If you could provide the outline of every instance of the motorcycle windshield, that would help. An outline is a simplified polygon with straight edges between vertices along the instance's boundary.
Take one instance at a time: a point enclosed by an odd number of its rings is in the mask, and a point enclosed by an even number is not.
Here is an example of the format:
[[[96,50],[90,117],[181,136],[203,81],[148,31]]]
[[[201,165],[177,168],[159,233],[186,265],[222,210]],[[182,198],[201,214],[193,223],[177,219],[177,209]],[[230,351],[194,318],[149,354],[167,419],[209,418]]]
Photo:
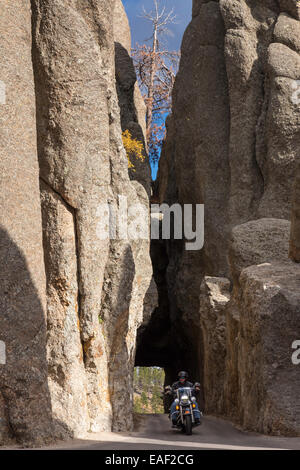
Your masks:
[[[192,389],[189,387],[182,387],[177,390],[178,396],[178,398],[180,398],[184,395],[186,395],[190,398],[191,397],[191,393]]]

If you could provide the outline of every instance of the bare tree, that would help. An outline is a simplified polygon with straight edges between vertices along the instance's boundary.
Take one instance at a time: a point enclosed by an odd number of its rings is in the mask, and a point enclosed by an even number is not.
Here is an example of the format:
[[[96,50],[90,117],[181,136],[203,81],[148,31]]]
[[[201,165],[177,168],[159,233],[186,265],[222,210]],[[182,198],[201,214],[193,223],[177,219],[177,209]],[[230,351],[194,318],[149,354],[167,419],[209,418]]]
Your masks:
[[[154,4],[154,9],[148,13],[143,7],[143,13],[142,17],[151,22],[152,30],[152,36],[146,41],[152,41],[150,46],[145,44],[136,46],[132,53],[140,87],[146,104],[146,137],[150,155],[153,160],[157,160],[159,153],[159,149],[164,133],[164,125],[156,122],[157,118],[169,113],[171,109],[171,95],[178,67],[180,54],[176,51],[169,51],[164,49],[161,39],[163,35],[170,34],[168,26],[175,23],[176,17],[173,9],[167,13],[166,7],[160,5],[160,0],[153,0]]]

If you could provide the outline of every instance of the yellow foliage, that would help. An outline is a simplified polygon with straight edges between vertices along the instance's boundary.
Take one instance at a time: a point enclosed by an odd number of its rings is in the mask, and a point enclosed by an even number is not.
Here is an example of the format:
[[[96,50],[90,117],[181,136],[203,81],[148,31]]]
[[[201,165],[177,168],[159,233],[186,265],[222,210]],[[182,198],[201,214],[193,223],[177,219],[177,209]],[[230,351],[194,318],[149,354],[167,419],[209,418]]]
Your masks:
[[[134,166],[131,161],[131,157],[133,156],[143,161],[145,160],[145,156],[143,155],[143,151],[144,147],[142,142],[137,140],[133,138],[129,130],[127,130],[122,133],[122,137],[124,148],[125,148],[128,160],[128,168],[132,168],[133,170]]]

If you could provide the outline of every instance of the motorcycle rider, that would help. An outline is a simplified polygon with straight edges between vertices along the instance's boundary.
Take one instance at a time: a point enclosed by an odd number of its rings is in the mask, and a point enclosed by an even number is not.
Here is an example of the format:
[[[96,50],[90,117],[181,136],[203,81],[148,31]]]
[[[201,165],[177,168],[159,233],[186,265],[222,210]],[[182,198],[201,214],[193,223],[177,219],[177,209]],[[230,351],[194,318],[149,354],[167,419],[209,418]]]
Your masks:
[[[174,397],[178,388],[185,387],[189,387],[194,389],[194,395],[198,394],[200,390],[200,384],[196,382],[194,385],[188,381],[188,373],[185,371],[180,371],[178,374],[178,381],[173,383],[171,388],[167,388],[166,393],[170,394]],[[170,414],[172,422],[173,427],[176,427],[177,419],[179,413],[176,409],[175,399],[172,403],[170,410]],[[200,425],[201,420],[201,416],[199,408],[197,402],[195,402],[196,407],[194,410],[195,423]]]

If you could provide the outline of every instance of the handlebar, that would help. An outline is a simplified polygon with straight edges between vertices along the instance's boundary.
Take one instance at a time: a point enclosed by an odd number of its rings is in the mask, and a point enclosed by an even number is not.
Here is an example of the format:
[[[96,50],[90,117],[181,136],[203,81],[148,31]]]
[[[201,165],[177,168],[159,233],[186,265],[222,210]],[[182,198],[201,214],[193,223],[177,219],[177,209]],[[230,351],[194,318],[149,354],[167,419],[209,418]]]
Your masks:
[[[176,389],[172,389],[172,387],[170,386],[166,386],[164,390],[165,395],[171,395],[176,394],[178,390],[182,390],[187,389],[191,391],[192,393],[196,393],[200,391],[200,384],[196,383],[193,387],[180,387]]]

